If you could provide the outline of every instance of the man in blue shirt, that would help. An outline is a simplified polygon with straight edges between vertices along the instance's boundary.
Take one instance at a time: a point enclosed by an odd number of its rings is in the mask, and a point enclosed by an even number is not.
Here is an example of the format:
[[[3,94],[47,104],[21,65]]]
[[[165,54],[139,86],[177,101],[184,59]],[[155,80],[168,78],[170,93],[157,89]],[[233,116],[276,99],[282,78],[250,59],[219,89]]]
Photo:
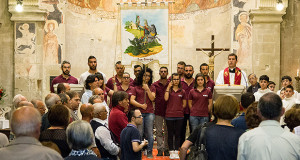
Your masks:
[[[121,160],[142,160],[141,151],[145,146],[149,145],[147,140],[145,140],[141,142],[141,138],[138,128],[137,130],[137,125],[141,125],[143,122],[143,118],[141,113],[139,109],[134,109],[129,111],[127,116],[128,118],[129,123],[126,128],[123,129],[121,133],[120,139],[121,149],[122,151]]]
[[[240,104],[243,109],[243,112],[236,118],[232,120],[231,124],[235,127],[240,129],[247,130],[248,128],[246,124],[245,116],[245,112],[249,105],[253,103],[255,100],[255,98],[253,94],[249,92],[247,92],[243,94],[242,93],[241,100]]]

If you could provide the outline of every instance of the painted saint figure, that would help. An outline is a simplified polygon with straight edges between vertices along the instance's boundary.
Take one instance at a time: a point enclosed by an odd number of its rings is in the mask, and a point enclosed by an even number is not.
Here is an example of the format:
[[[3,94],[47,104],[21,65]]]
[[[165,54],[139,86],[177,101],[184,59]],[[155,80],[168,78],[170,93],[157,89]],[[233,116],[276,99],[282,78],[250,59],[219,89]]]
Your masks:
[[[17,38],[16,41],[16,47],[17,53],[23,54],[27,54],[34,53],[35,47],[35,34],[31,32],[30,31],[30,25],[27,23],[23,23],[25,24],[20,25],[19,24],[18,31],[21,32],[21,37]]]
[[[237,27],[237,28],[235,32],[235,38],[239,43],[239,47],[237,51],[237,54],[240,58],[240,60],[244,60],[247,56],[249,52],[250,54],[251,48],[251,42],[252,30],[252,26],[248,23],[249,19],[249,16],[247,12],[241,12],[239,15],[239,19],[240,23]]]
[[[57,37],[53,32],[57,27],[57,22],[53,20],[48,20],[45,25],[45,29],[46,33],[44,36],[44,40],[43,44],[44,48],[44,55],[45,59],[44,59],[46,64],[58,64],[58,50],[59,46],[58,45],[58,41]]]

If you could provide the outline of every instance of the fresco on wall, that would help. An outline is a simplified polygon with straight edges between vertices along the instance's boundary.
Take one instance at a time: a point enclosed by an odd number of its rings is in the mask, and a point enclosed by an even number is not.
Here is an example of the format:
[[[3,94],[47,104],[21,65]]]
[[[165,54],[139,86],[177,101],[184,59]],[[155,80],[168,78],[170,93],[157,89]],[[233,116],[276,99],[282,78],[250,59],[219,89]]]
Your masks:
[[[121,32],[122,52],[124,53],[122,57],[124,63],[128,64],[132,61],[137,61],[138,58],[149,58],[154,60],[158,60],[164,64],[168,63],[168,9],[141,9],[139,10],[121,10]]]
[[[252,5],[253,6],[254,6],[253,2],[248,0],[234,0],[233,3],[233,34],[233,44],[232,42],[233,53],[236,53],[238,56],[238,60],[240,64],[244,65],[249,67],[250,70],[251,66],[248,65],[249,59],[252,59],[252,25],[250,21],[249,15],[249,11]]]
[[[35,41],[36,37],[35,32],[35,23],[16,23],[16,28],[15,33],[16,37],[15,46],[15,50],[17,54],[34,54],[35,52]]]
[[[59,46],[57,36],[54,32],[55,29],[57,29],[58,25],[56,21],[54,20],[47,20],[45,25],[44,27],[45,33],[43,42],[44,56],[44,60],[45,64],[58,64],[59,62]]]

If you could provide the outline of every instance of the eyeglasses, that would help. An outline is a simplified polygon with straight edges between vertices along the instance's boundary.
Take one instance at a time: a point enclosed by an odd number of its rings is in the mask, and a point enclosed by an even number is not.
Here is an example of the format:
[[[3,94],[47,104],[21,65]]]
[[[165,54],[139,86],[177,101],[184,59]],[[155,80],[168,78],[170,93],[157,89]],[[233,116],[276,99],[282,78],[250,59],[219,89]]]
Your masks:
[[[160,71],[160,73],[167,73],[167,71]]]
[[[142,118],[144,116],[141,115],[136,117],[134,118]]]
[[[125,79],[130,79],[130,77],[122,77]]]
[[[173,81],[179,81],[179,79],[173,79]]]

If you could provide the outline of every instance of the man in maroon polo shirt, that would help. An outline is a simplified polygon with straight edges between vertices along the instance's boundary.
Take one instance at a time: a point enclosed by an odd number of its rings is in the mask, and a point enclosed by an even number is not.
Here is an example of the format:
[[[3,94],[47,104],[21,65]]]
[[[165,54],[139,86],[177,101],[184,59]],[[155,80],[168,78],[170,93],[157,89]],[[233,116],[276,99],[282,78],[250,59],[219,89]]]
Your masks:
[[[186,63],[183,61],[179,61],[177,64],[177,74],[179,74],[179,79],[182,80],[180,79],[184,78],[185,69]],[[171,81],[171,76],[167,79],[170,81]]]
[[[193,89],[194,85],[194,79],[193,77],[194,69],[192,65],[186,65],[184,69],[184,76],[181,80],[182,90],[183,88],[185,90],[186,100],[188,96],[191,89]],[[184,111],[184,116],[183,129],[181,135],[181,144],[185,141],[185,137],[187,122],[188,121],[190,116],[190,112],[189,107],[186,107]],[[191,134],[191,126],[189,122],[189,130]]]
[[[137,77],[140,72],[141,72],[142,68],[140,65],[134,65],[134,71],[135,79],[129,84],[134,87],[137,85]]]
[[[213,92],[215,84],[213,80],[211,80],[208,74],[209,72],[209,68],[208,64],[204,63],[203,62],[200,66],[200,73],[202,73],[205,77],[206,84],[206,88],[208,88],[211,92],[213,95]]]
[[[126,66],[122,65],[121,61],[117,61],[115,65],[115,72],[116,70],[115,80],[116,86],[122,85],[121,84],[121,80],[123,76],[125,69],[125,67]],[[112,78],[114,77],[111,77],[108,81],[106,85],[109,88],[113,90],[114,89],[113,85],[113,81]],[[131,82],[134,80],[130,78],[130,82]]]
[[[70,75],[71,66],[70,62],[66,61],[63,61],[61,65],[62,74],[59,76],[55,77],[52,81],[50,88],[51,92],[54,93],[54,88],[53,86],[58,83],[65,83],[74,84],[78,84],[78,80],[74,77]]]
[[[113,107],[111,111],[110,112],[109,118],[108,120],[109,128],[114,135],[115,139],[119,145],[120,143],[120,135],[122,130],[127,126],[128,122],[128,120],[124,110],[128,110],[129,102],[127,93],[123,91],[117,91],[113,93],[112,100],[112,105]]]
[[[165,115],[166,111],[167,103],[164,99],[164,95],[169,83],[167,78],[168,72],[168,68],[166,67],[161,67],[159,71],[160,79],[151,85],[156,88],[155,108],[155,124],[156,132],[157,148],[158,152],[157,156],[163,156],[163,152],[164,154],[164,156],[169,156],[169,152],[167,142],[167,130],[166,126]],[[163,132],[163,128],[164,130],[164,135]]]

